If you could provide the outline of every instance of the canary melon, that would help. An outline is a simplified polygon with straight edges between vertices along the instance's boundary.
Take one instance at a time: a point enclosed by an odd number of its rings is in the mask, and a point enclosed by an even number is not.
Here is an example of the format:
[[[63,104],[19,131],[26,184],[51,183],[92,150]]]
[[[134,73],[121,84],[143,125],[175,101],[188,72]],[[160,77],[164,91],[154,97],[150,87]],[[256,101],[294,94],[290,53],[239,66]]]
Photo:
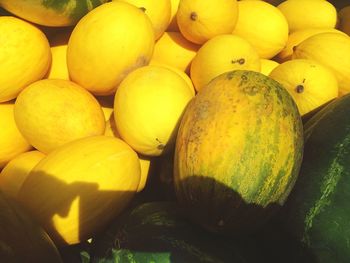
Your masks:
[[[337,10],[332,4],[327,1],[313,0],[304,1],[294,0],[287,0],[278,5],[278,8],[283,14],[286,18],[288,22],[290,32],[293,32],[297,30],[315,28],[335,28],[337,21]],[[314,11],[317,10],[317,12]]]
[[[8,164],[4,167],[0,174],[0,189],[5,193],[11,196],[16,197],[20,188],[28,175],[38,162],[46,156],[42,153],[36,150],[32,150],[21,154],[10,160]]]
[[[67,80],[55,79],[45,79],[33,83],[23,90],[17,98],[15,103],[14,112],[14,116],[16,124],[19,130],[28,141],[32,145],[43,153],[47,153],[52,150],[70,141],[89,136],[103,134],[105,129],[105,117],[99,104],[92,94],[73,82]]]
[[[172,150],[175,142],[176,134],[181,117],[188,103],[194,96],[193,90],[190,89],[186,81],[180,75],[173,71],[164,67],[158,66],[146,66],[135,70],[126,77],[121,83],[116,93],[114,101],[114,115],[116,126],[121,138],[139,153],[148,156],[158,156]]]
[[[37,164],[27,177],[18,193],[17,198],[22,204],[46,230],[55,243],[59,245],[75,244],[88,239],[104,227],[128,205],[138,188],[140,180],[140,164],[137,154],[126,143],[119,139],[105,136],[89,136],[66,144],[47,155]]]
[[[306,59],[310,59],[320,63],[330,69],[335,75],[338,81],[339,89],[339,94],[343,95],[350,92],[350,37],[344,34],[335,33],[331,32],[327,32],[323,33],[317,34],[306,39],[294,48],[294,52],[292,56],[293,59],[299,58]]]
[[[1,126],[0,133],[0,169],[4,167],[8,162],[18,155],[31,149],[31,146],[27,140],[23,136],[21,132],[19,131],[15,122],[14,113],[14,103],[13,102],[9,103],[0,103],[0,128]]]
[[[155,42],[153,26],[150,20],[142,10],[131,4],[120,1],[113,1],[100,6],[95,9],[82,18],[74,28],[68,43],[67,52],[67,63],[69,75],[72,80],[96,95],[112,95],[116,90],[121,81],[132,71],[137,68],[148,64],[152,56]]]

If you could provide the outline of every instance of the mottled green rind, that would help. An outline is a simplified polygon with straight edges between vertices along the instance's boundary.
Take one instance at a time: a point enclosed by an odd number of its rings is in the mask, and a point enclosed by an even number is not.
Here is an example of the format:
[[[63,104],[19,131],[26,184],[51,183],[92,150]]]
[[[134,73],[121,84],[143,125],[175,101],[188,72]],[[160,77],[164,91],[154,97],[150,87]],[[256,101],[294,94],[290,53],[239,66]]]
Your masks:
[[[104,3],[108,2],[108,0],[43,0],[41,4],[34,0],[29,9],[27,4],[32,0],[22,0],[27,3],[22,9],[20,5],[11,3],[14,0],[1,0],[0,4],[3,4],[3,8],[12,13],[24,19],[37,24],[45,26],[69,26],[74,25],[85,15],[93,9]],[[44,15],[39,17],[37,13],[41,13],[43,10],[45,15],[46,10],[52,11],[56,14],[54,19],[50,18]],[[75,6],[71,11],[68,7],[72,5],[73,3]]]
[[[57,263],[62,263],[61,258],[56,247],[45,231],[13,200],[11,198],[0,192],[0,262],[13,263],[23,262],[30,263],[44,262]]]
[[[140,263],[148,263],[152,262],[170,263],[213,262],[211,263],[230,262],[237,263],[246,262],[239,254],[234,247],[228,246],[225,241],[211,235],[205,231],[190,223],[186,220],[176,203],[164,202],[154,202],[140,205],[122,217],[118,218],[116,222],[108,229],[98,237],[94,241],[92,245],[92,263],[107,263],[111,262]]]
[[[285,201],[295,183],[300,168],[303,151],[303,129],[300,115],[294,102],[290,95],[279,83],[260,73],[251,71],[233,71],[219,76],[213,80],[197,94],[187,107],[181,122],[177,137],[174,163],[175,185],[178,199],[193,219],[214,232],[220,232],[226,234],[246,233],[266,221]],[[239,127],[240,121],[250,119],[250,126],[245,128],[245,137],[242,149],[235,147],[235,137],[225,131],[234,132],[233,125]],[[202,145],[207,144],[208,140],[212,142],[212,155],[202,157],[207,153],[201,150]],[[255,161],[259,156],[258,165],[253,170],[249,164]],[[282,150],[281,142],[287,142],[290,147],[286,150]],[[212,129],[209,134],[206,128],[216,126],[215,133]],[[273,171],[275,163],[281,163],[278,170]],[[227,80],[224,87],[216,83]],[[236,152],[240,153],[239,158],[232,158]],[[231,110],[232,114],[227,114],[227,109]],[[218,174],[217,170],[221,169],[222,173]],[[235,124],[233,118],[239,120]],[[249,179],[250,183],[244,183]]]
[[[67,14],[70,19],[73,23],[77,22],[79,19],[94,8],[108,1],[109,0],[74,0],[72,1],[76,2],[76,6],[72,12],[68,14]],[[66,6],[73,0],[43,0],[42,4],[44,8],[55,10],[58,14],[62,13],[66,13]]]
[[[320,263],[333,262],[341,263],[350,262],[350,207],[349,202],[350,196],[350,96],[349,94],[330,103],[309,120],[305,125],[305,146],[304,157],[299,177],[286,205],[287,216],[286,225],[290,232],[305,244],[312,252]]]

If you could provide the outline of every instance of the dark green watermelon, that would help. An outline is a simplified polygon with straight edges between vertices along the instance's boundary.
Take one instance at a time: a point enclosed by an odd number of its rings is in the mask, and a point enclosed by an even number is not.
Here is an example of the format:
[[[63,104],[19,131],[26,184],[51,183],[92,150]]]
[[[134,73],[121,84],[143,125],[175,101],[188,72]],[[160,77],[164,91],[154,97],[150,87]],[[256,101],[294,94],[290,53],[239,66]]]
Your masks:
[[[175,203],[165,202],[154,202],[140,205],[122,217],[103,234],[94,240],[92,246],[92,263],[98,263],[117,262],[144,263],[149,262],[172,263],[211,262],[215,263],[226,262],[248,262],[244,258],[231,243],[227,243],[224,239],[212,235],[185,220],[179,208]]]
[[[63,262],[72,263],[90,263],[90,248],[91,244],[90,243],[89,241],[82,242],[77,244],[70,245],[58,247],[60,253],[62,258]]]
[[[16,202],[0,192],[0,262],[13,263],[63,263],[56,247],[45,231],[35,222],[33,220]]]
[[[315,257],[317,262],[323,263],[336,262],[341,263],[350,262],[350,179],[350,94],[332,102],[322,109],[305,124],[305,144],[304,157],[299,177],[286,205],[286,216],[285,220],[287,229],[309,249]]]

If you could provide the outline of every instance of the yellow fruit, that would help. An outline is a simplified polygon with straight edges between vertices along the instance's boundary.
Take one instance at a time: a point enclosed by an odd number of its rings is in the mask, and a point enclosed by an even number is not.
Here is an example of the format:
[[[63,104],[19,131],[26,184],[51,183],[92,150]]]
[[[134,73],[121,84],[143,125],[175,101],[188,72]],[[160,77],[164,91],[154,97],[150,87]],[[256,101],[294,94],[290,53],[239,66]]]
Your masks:
[[[209,0],[180,0],[177,13],[177,21],[180,31],[187,40],[198,44],[202,44],[217,35],[231,33],[234,29],[237,21],[238,13],[238,6],[236,0],[219,0],[215,1]]]
[[[269,76],[270,72],[279,65],[279,63],[273,60],[264,59],[260,59],[261,65],[261,70],[260,72],[265,75],[268,76]]]
[[[238,2],[239,11],[239,15],[237,23],[233,33],[245,39],[252,44],[257,51],[260,57],[268,59],[272,58],[282,50],[287,42],[288,36],[288,24],[286,19],[282,13],[274,6],[268,3],[262,1],[258,1],[242,1]]]
[[[338,12],[339,22],[338,28],[343,32],[344,32],[350,36],[350,6],[347,6],[343,8]]]
[[[3,169],[0,174],[0,190],[8,194],[13,197],[16,197],[22,185],[29,174],[36,164],[46,156],[42,153],[36,150],[33,151],[29,151],[18,155],[9,162]]]
[[[152,23],[154,31],[155,39],[159,39],[162,35],[168,26],[170,22],[171,14],[171,4],[170,0],[156,0],[158,1],[150,0],[121,0],[131,4],[139,8],[144,11],[149,18]],[[119,0],[112,0],[115,1],[121,1]]]
[[[189,72],[190,63],[196,54],[200,46],[193,43],[184,38],[181,33],[177,32],[165,32],[161,38],[157,41],[154,48],[154,52],[151,61],[154,60],[158,62],[172,66],[180,70],[184,71]]]
[[[13,110],[14,110],[14,102],[8,102],[6,103],[0,103],[0,163],[0,169],[4,167],[9,161],[19,154],[30,150],[31,148],[30,144],[28,143],[18,129],[15,122]]]
[[[138,154],[139,159],[140,161],[141,171],[140,182],[136,192],[138,192],[142,191],[144,189],[151,172],[151,167],[152,159],[149,157]],[[105,136],[109,136],[114,137],[121,139],[121,138],[117,130],[114,117],[114,114],[112,114],[106,124]]]
[[[311,28],[335,28],[337,21],[337,13],[336,9],[332,4],[327,1],[315,0],[299,1],[301,0],[287,0],[278,5],[278,9],[283,13],[286,18],[288,22],[290,32],[295,32],[293,31]]]
[[[163,67],[153,66],[147,66],[138,69],[129,74],[121,83],[115,95],[114,108],[114,115],[117,129],[122,139],[126,142],[139,153],[148,156],[158,156],[169,150],[173,147],[177,130],[181,116],[188,102],[193,98],[193,94],[190,90],[185,80],[175,72]]]
[[[171,10],[170,23],[166,31],[173,32],[179,32],[178,24],[177,23],[177,19],[176,17],[179,4],[180,0],[171,0]]]
[[[51,55],[49,43],[45,35],[37,28],[31,24],[18,18],[10,16],[1,16],[0,21],[0,102],[9,101],[13,99],[28,85],[44,77],[51,63]]]
[[[112,112],[109,119],[106,122],[105,132],[104,134],[105,136],[109,136],[118,138],[122,139],[121,138],[116,127],[114,115],[114,114],[113,110]]]
[[[51,48],[52,60],[51,65],[47,74],[46,78],[53,79],[62,79],[69,80],[69,74],[67,66],[67,47],[70,35],[71,35],[71,30],[66,30],[55,34],[50,40],[49,38]]]
[[[171,65],[161,63],[153,60],[153,61],[150,62],[150,65],[158,66],[163,67],[170,69],[170,70],[175,72],[179,75],[185,80],[189,87],[192,94],[195,95],[195,89],[191,79],[186,73],[182,71],[177,68],[170,66]]]
[[[299,58],[310,59],[316,61],[332,70],[338,80],[339,94],[344,95],[350,91],[350,37],[342,34],[336,33],[321,33],[310,37],[305,40],[298,45],[294,48],[293,58]]]
[[[36,165],[24,182],[18,194],[18,199],[25,208],[39,221],[57,245],[75,244],[88,239],[102,229],[116,216],[125,209],[136,192],[140,179],[140,165],[137,155],[126,143],[119,139],[105,136],[92,136],[68,143],[49,154]]]
[[[197,91],[201,90],[206,85],[215,77],[225,72],[238,69],[242,69],[260,71],[260,61],[259,56],[252,46],[244,38],[230,34],[226,34],[224,35],[216,36],[205,43],[198,51],[192,62],[190,72],[191,78]]]
[[[67,45],[59,45],[61,46],[57,46],[51,47],[52,58],[52,62],[46,78],[51,79],[60,79],[69,80],[69,75],[68,71],[66,58],[67,50]]]
[[[14,109],[15,120],[18,128],[26,139],[36,148],[43,153],[47,153],[60,146],[68,142],[84,137],[103,134],[105,127],[105,119],[101,107],[95,98],[87,91],[75,83],[65,80],[59,80],[48,79],[35,82],[22,91],[17,98]]]
[[[311,60],[303,59],[295,59],[283,63],[278,66],[268,75],[283,85],[292,96],[298,107],[300,114],[303,115],[313,110],[335,98],[338,96],[338,85],[337,80],[334,75],[330,70],[318,63]]]
[[[309,37],[320,33],[327,32],[342,33],[344,33],[340,31],[332,28],[326,29],[327,28],[323,29],[312,28],[310,29],[304,29],[295,31],[289,35],[287,42],[284,48],[281,52],[279,52],[275,58],[280,62],[284,62],[292,59],[293,49],[296,46]]]
[[[140,182],[137,189],[137,192],[141,192],[145,187],[148,179],[150,177],[152,161],[151,157],[144,156],[139,154],[139,156],[141,171]]]
[[[111,115],[112,115],[113,111],[114,96],[96,96],[96,98],[98,101],[101,107],[104,114],[105,119],[106,121],[109,120]]]
[[[154,34],[152,25],[146,14],[140,9],[130,4],[119,1],[115,1],[99,6],[90,12],[80,20],[74,29],[68,44],[67,55],[67,61],[69,73],[72,80],[96,95],[109,95],[115,92],[118,85],[125,76],[133,70],[144,65],[148,64],[152,56],[154,45]]]

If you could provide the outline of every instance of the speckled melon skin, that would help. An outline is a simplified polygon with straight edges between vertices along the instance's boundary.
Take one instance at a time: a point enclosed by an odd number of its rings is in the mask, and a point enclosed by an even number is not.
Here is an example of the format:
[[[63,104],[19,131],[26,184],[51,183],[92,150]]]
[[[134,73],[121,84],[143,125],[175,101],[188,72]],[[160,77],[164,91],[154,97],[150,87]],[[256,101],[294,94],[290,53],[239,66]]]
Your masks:
[[[349,166],[350,160],[350,120],[349,116],[350,108],[350,94],[335,100],[330,103],[313,116],[305,125],[305,146],[304,157],[299,177],[286,204],[285,225],[288,230],[309,249],[319,263],[335,262],[340,263],[350,262],[350,208],[349,204],[350,196],[350,170]]]
[[[279,207],[283,205],[293,186],[297,177],[301,162],[303,150],[303,130],[300,115],[293,100],[285,89],[277,82],[259,73],[251,71],[233,71],[221,75],[210,82],[189,104],[182,119],[178,133],[176,144],[174,166],[175,188],[178,200],[187,211],[190,218],[210,230],[219,233],[234,235],[252,231],[267,220]]]
[[[0,7],[1,7],[19,17],[29,21],[40,25],[57,27],[73,25],[77,23],[79,19],[94,8],[108,1],[109,0],[0,0]]]
[[[246,263],[245,255],[239,251],[234,243],[211,234],[204,230],[190,223],[183,215],[181,210],[175,202],[148,202],[137,206],[116,219],[106,230],[92,241],[91,263],[123,262],[128,263],[147,263],[151,262],[160,263],[190,263],[195,262],[218,263],[232,262],[239,263]]]

